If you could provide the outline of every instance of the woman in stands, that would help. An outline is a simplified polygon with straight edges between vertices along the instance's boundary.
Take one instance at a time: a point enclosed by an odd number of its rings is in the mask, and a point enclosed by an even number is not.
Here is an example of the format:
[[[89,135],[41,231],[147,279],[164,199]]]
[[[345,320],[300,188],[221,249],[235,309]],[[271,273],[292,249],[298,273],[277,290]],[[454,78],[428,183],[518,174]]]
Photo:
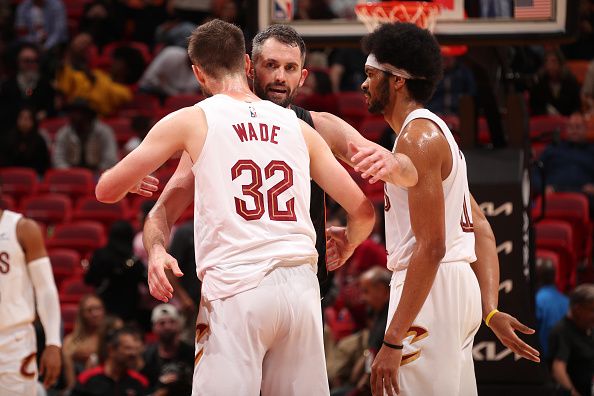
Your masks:
[[[65,336],[63,345],[64,363],[64,370],[67,388],[72,388],[74,385],[78,374],[96,363],[99,350],[100,335],[105,321],[105,310],[102,302],[96,295],[88,294],[80,300],[78,312],[74,326],[73,332]]]

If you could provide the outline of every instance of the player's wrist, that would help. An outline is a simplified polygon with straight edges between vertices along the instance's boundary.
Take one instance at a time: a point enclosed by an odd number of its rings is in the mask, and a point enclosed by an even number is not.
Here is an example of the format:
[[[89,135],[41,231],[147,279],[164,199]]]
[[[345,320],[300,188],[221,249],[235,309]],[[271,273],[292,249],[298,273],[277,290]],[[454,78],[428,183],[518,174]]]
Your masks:
[[[490,324],[493,318],[496,314],[500,312],[497,308],[493,309],[492,309],[486,317],[484,321],[488,328],[489,326],[490,328]]]

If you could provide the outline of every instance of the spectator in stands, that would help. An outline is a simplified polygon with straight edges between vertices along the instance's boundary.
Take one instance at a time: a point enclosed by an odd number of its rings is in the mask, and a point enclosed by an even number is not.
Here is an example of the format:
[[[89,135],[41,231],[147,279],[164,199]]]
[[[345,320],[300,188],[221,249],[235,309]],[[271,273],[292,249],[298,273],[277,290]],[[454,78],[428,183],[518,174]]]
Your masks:
[[[144,92],[161,96],[163,97],[184,94],[199,93],[199,86],[193,73],[190,60],[186,49],[175,46],[171,46],[162,49],[145,71],[139,82],[139,89]]]
[[[328,4],[327,0],[299,0],[295,8],[295,12],[294,19],[299,20],[309,20],[332,19],[336,17],[330,8]]]
[[[540,159],[543,163],[547,192],[564,191],[582,192],[586,194],[590,201],[591,218],[593,213],[594,199],[594,144],[587,142],[586,137],[587,131],[584,116],[580,113],[575,113],[568,119],[566,140],[559,143],[548,146],[543,153]],[[538,187],[543,184],[537,175],[534,186]]]
[[[300,88],[300,93],[307,95],[303,100],[305,105],[310,111],[327,112],[334,114],[338,114],[339,110],[336,96],[333,92],[332,85],[328,72],[324,70],[314,69],[310,69],[307,77],[302,88]]]
[[[361,84],[365,80],[364,67],[366,57],[360,49],[356,48],[336,48],[330,55],[329,60],[330,68],[329,72],[333,90],[334,92],[345,91],[360,91]]]
[[[105,312],[103,304],[97,296],[92,294],[85,296],[80,300],[76,319],[73,332],[65,336],[63,348],[64,360],[64,372],[67,389],[74,387],[76,378],[81,372],[91,367],[97,360],[101,328],[105,325]]]
[[[552,362],[552,374],[555,381],[572,396],[582,396],[591,394],[594,369],[594,284],[581,284],[570,295],[570,307],[568,315],[559,322],[551,331],[549,342],[550,354]]]
[[[591,117],[594,116],[594,59],[589,64],[585,77],[581,92],[582,96],[582,100],[585,112],[589,114]]]
[[[92,37],[93,41],[100,50],[107,44],[119,40],[123,35],[123,29],[124,21],[120,13],[116,12],[114,6],[105,0],[95,0],[85,4],[83,14],[79,24],[79,32],[83,32],[87,33]]]
[[[193,367],[194,355],[194,346],[186,343],[180,339],[180,335],[183,325],[183,318],[175,307],[170,304],[160,304],[155,307],[152,312],[151,319],[153,327],[153,332],[157,338],[157,342],[147,345],[143,355],[144,363],[141,373],[146,376],[149,380],[151,391],[155,388],[165,366],[171,364],[184,365],[189,368]]]
[[[96,114],[85,99],[77,98],[68,106],[68,113],[69,123],[57,131],[53,157],[53,163],[56,168],[85,167],[95,171],[102,171],[114,165],[117,161],[117,143],[112,129],[97,119]]]
[[[30,106],[36,109],[35,117],[39,120],[54,114],[54,102],[55,92],[50,79],[47,75],[41,73],[40,66],[41,55],[38,48],[32,44],[23,44],[19,50],[17,56],[17,69],[16,74],[5,81],[0,86],[0,119],[0,123],[7,128],[12,128],[15,124],[18,112],[24,106]]]
[[[358,279],[362,299],[369,314],[366,328],[361,332],[366,335],[360,339],[364,342],[362,346],[353,348],[347,346],[353,342],[347,336],[338,343],[334,364],[338,367],[338,376],[329,380],[334,381],[333,387],[338,387],[342,389],[333,389],[333,395],[345,395],[356,389],[357,395],[370,394],[369,381],[371,363],[375,355],[381,348],[387,321],[390,290],[391,272],[382,267],[373,267],[362,274]],[[350,349],[350,353],[344,353]]]
[[[17,7],[15,21],[15,29],[24,41],[37,44],[42,47],[46,52],[67,41],[67,28],[66,11],[64,5],[61,0],[23,0]]]
[[[0,136],[0,162],[0,166],[16,166],[34,168],[41,178],[50,166],[50,157],[48,147],[46,140],[40,133],[39,126],[35,116],[35,110],[29,107],[23,107],[18,114],[16,126],[8,135],[3,138]]]
[[[565,66],[565,60],[559,49],[552,49],[545,52],[545,61],[544,66],[538,77],[538,81],[531,90],[530,95],[531,114],[536,115],[559,115],[569,116],[575,112],[580,110],[580,87],[575,77]]]
[[[139,284],[146,281],[146,271],[143,265],[133,254],[133,247],[134,229],[127,221],[117,221],[111,226],[106,246],[95,251],[92,257],[88,271],[85,275],[85,282],[94,286],[97,293],[105,305],[107,312],[118,316],[125,321],[135,320],[141,322],[137,311],[140,297]]]
[[[469,68],[459,61],[456,56],[448,55],[442,55],[444,71],[443,77],[440,81],[433,96],[426,106],[430,110],[441,115],[458,115],[460,98],[464,96],[476,96],[476,87],[473,74]]]
[[[548,341],[550,330],[567,314],[569,306],[569,300],[564,294],[560,293],[555,285],[556,269],[554,263],[549,259],[544,259],[538,258],[536,264],[536,269],[537,281],[539,284],[539,288],[536,294],[536,308],[537,330],[541,348],[541,352],[544,358],[548,358]]]
[[[167,14],[167,20],[157,27],[155,35],[155,41],[157,45],[170,46],[177,46],[186,49],[188,42],[188,38],[196,27],[196,24],[182,19],[179,12],[175,7],[176,1],[168,1],[166,6]]]
[[[58,88],[64,95],[67,102],[79,97],[87,99],[94,109],[101,115],[111,115],[118,107],[132,99],[132,92],[127,86],[114,82],[110,75],[99,69],[91,68],[90,63],[94,45],[92,38],[88,33],[80,33],[72,39],[61,66],[58,71],[56,78],[56,84]]]
[[[148,380],[134,369],[140,357],[140,350],[141,338],[137,331],[127,328],[123,328],[108,337],[107,346],[107,357],[104,363],[97,367],[85,371],[79,375],[76,385],[70,396],[126,396],[133,395],[138,396],[147,395]]]
[[[136,84],[142,75],[146,67],[145,60],[142,54],[138,49],[128,45],[122,44],[113,50],[110,68],[110,75],[113,81],[117,83],[130,86]]]

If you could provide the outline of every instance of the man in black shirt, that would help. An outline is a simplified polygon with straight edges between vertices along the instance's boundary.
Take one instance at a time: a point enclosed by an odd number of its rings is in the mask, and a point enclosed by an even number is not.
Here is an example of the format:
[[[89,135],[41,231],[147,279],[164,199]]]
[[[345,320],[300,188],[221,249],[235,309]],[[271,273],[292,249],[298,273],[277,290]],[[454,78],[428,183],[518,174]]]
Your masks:
[[[174,363],[184,365],[190,368],[193,366],[194,352],[194,347],[180,340],[180,334],[182,327],[182,318],[176,308],[170,304],[160,304],[153,309],[151,319],[153,326],[153,331],[157,338],[156,342],[148,345],[143,355],[144,361],[144,366],[140,372],[149,379],[151,391],[157,385],[157,381],[161,376],[164,367],[168,364]]]
[[[577,287],[570,295],[570,309],[568,315],[557,324],[551,331],[549,338],[550,355],[552,359],[552,373],[555,380],[561,387],[567,390],[571,396],[587,396],[592,394],[592,380],[594,373],[594,284],[584,284]]]
[[[70,396],[141,396],[147,394],[148,379],[133,369],[138,363],[141,342],[139,334],[134,330],[124,328],[117,331],[108,338],[108,355],[104,364],[81,373]]]

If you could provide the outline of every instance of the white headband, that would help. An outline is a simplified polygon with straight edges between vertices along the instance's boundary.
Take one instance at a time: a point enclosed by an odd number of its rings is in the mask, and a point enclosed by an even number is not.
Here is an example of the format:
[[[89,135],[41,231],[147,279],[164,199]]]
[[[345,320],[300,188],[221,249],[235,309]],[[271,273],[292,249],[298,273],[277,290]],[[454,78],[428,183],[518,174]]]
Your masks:
[[[379,62],[373,53],[370,53],[367,58],[365,65],[370,66],[377,69],[391,74],[405,79],[426,79],[423,77],[419,77],[412,75],[406,70],[397,68],[390,64],[386,63],[379,63]]]

